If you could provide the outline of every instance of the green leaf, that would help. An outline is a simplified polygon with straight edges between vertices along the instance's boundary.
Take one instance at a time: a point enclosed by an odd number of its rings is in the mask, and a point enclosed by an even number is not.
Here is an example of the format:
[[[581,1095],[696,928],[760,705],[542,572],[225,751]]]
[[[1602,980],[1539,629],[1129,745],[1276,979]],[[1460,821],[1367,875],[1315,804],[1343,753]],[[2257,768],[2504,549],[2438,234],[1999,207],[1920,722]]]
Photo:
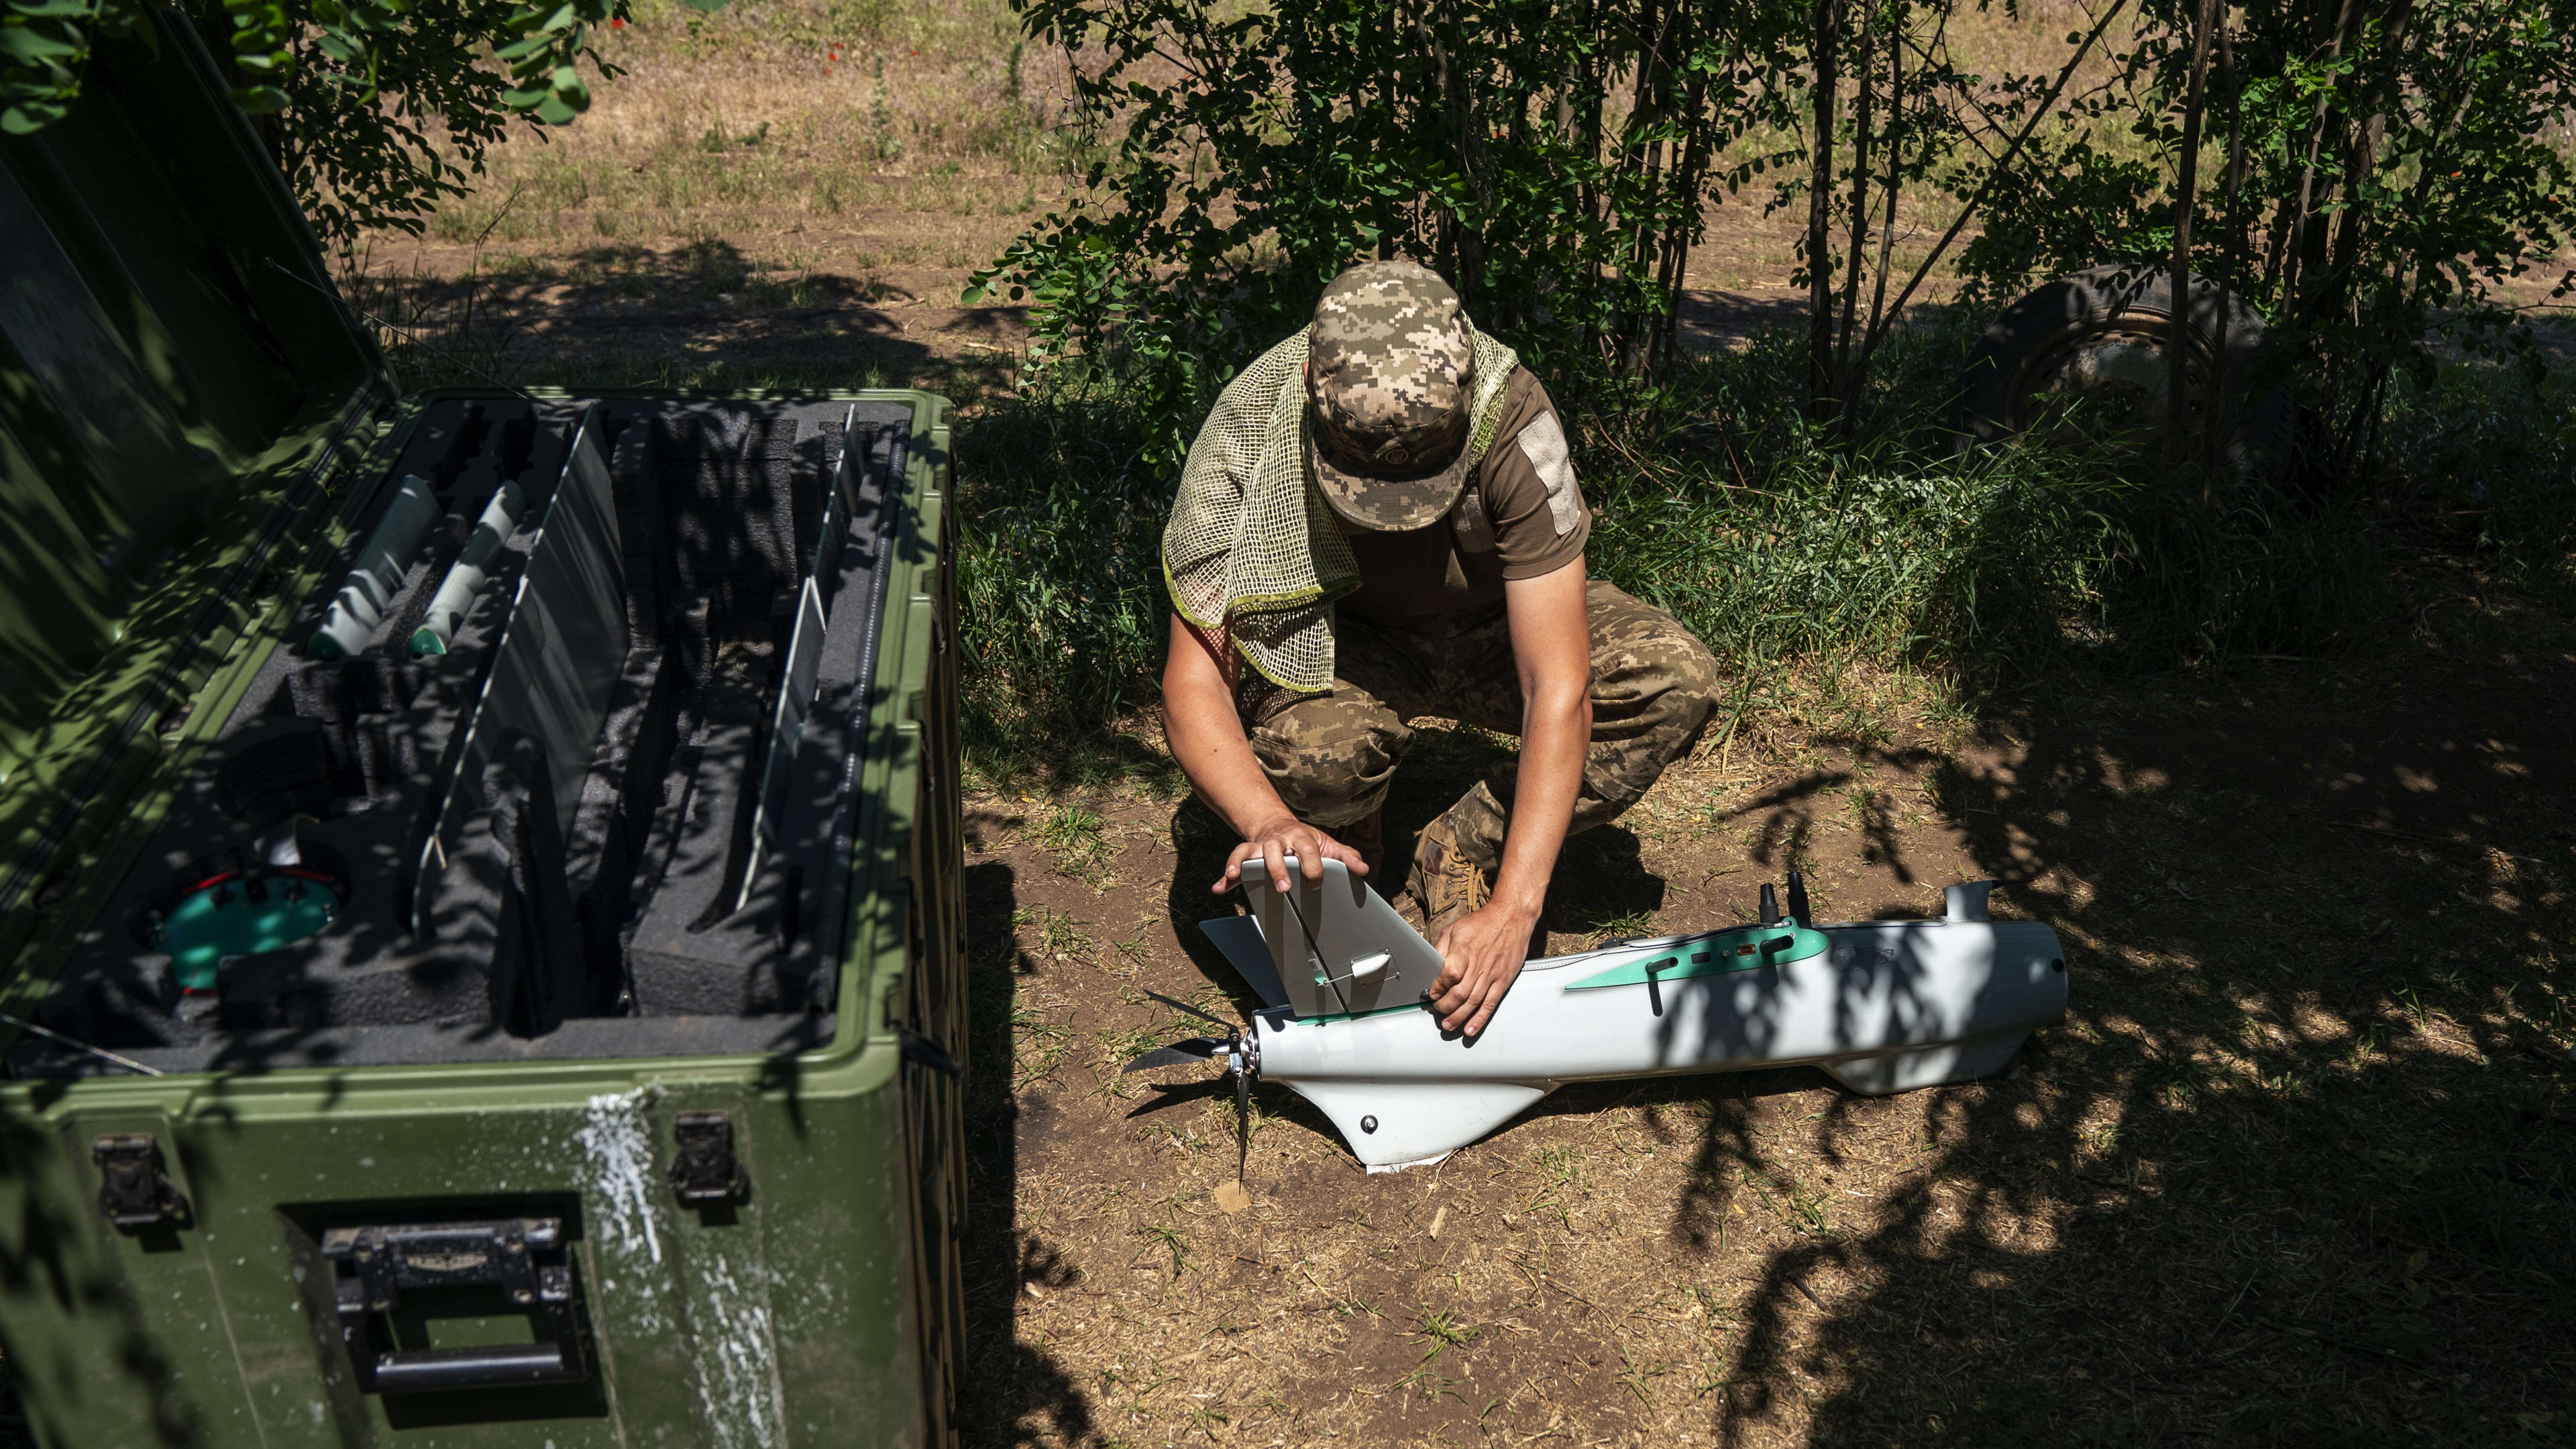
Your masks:
[[[578,18],[574,5],[566,3],[547,14],[544,20],[533,25],[534,30],[549,33],[559,31],[573,24]],[[524,18],[520,23],[522,28],[531,28]],[[532,10],[525,15],[534,15],[536,11]]]
[[[236,89],[231,93],[234,103],[246,113],[254,115],[269,115],[283,111],[289,103],[289,98],[284,91],[274,86],[256,86]]]
[[[63,104],[34,101],[21,101],[0,109],[0,132],[23,135],[38,131],[58,120],[66,113],[67,107]]]
[[[85,56],[86,47],[66,43],[29,27],[0,28],[0,55],[24,65],[38,65],[54,59],[69,59]]]

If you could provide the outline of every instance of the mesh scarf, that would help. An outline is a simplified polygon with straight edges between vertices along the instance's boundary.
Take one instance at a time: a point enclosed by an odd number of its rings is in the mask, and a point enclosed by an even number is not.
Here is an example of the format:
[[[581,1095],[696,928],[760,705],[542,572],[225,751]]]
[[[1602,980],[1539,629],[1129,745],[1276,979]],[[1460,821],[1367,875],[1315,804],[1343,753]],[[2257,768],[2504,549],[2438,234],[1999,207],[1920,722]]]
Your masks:
[[[1309,335],[1302,329],[1261,356],[1225,388],[1188,454],[1162,547],[1166,582],[1178,614],[1200,628],[1227,637],[1257,672],[1275,684],[1305,692],[1328,689],[1335,669],[1329,605],[1359,586],[1356,562],[1328,506],[1310,477],[1303,377]],[[1474,383],[1467,460],[1471,471],[1491,444],[1517,354],[1478,331],[1474,339]]]

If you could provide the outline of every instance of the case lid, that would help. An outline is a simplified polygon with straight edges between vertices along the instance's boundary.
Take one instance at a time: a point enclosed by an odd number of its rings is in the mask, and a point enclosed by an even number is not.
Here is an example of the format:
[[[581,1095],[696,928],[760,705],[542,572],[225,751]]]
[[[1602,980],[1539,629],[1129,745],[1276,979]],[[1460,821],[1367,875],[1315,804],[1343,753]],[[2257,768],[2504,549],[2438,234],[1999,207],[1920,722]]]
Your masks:
[[[164,736],[183,730],[198,700],[317,518],[334,447],[389,394],[382,355],[339,296],[284,178],[236,106],[207,47],[181,17],[164,10],[149,35],[99,44],[78,103],[57,123],[31,135],[0,135],[0,951],[25,939],[27,909],[136,789]]]

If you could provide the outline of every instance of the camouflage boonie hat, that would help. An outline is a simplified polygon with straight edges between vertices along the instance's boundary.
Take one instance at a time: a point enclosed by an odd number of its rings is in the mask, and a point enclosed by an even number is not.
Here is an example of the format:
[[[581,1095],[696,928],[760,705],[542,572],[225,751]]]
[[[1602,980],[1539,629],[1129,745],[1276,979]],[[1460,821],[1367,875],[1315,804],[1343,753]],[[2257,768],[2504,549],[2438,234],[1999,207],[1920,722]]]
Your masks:
[[[1460,298],[1435,272],[1409,261],[1374,261],[1349,269],[1329,283],[1318,303],[1310,335],[1307,387],[1316,479],[1335,512],[1361,528],[1390,531],[1426,527],[1447,513],[1459,496],[1466,475],[1474,344]]]

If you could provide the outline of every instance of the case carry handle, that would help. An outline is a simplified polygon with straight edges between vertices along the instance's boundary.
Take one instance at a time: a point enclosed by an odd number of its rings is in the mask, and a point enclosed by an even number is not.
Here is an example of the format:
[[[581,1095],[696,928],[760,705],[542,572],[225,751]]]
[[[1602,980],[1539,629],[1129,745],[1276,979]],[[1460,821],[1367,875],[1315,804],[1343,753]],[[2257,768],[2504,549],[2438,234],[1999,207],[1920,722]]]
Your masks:
[[[558,1218],[507,1219],[333,1228],[322,1234],[321,1253],[335,1264],[334,1303],[360,1391],[367,1393],[585,1382],[587,1376],[570,1267]],[[381,1352],[375,1348],[369,1325],[375,1314],[394,1312],[404,1290],[496,1286],[511,1306],[528,1311],[551,1330],[548,1340],[530,1344]]]

